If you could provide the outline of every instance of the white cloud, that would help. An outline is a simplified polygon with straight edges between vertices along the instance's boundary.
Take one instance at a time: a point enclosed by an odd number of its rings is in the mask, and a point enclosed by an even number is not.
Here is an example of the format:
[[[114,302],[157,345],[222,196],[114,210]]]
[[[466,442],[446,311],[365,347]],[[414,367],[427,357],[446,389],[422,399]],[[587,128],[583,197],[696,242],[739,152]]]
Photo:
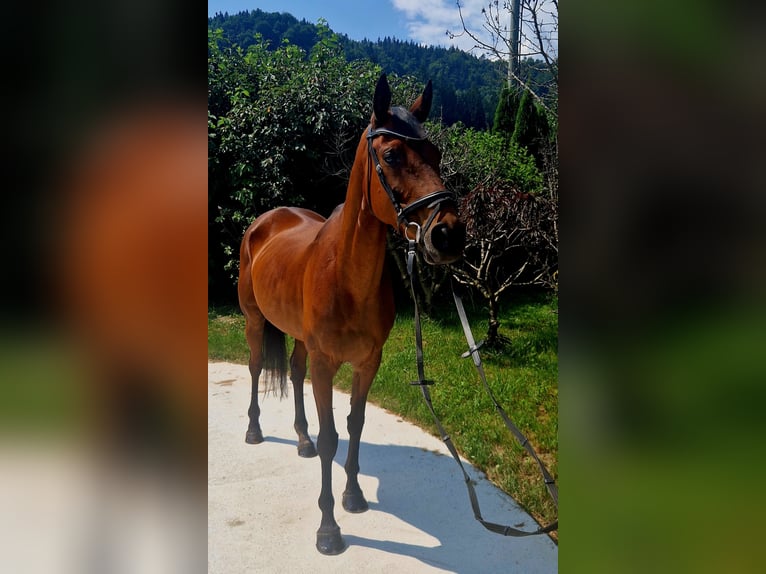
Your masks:
[[[451,40],[447,35],[447,30],[456,33],[462,30],[459,13],[455,0],[391,0],[395,9],[403,13],[408,22],[407,26],[411,39],[421,44],[436,44],[446,46],[454,45],[460,48],[468,50],[474,42],[466,42],[461,38]],[[479,5],[479,15],[483,0],[461,0],[464,18],[475,13],[475,6]]]
[[[477,43],[463,32],[463,27],[455,0],[391,0],[393,7],[405,16],[410,37],[415,42],[428,45],[454,46],[470,52]],[[491,36],[486,31],[486,15],[481,11],[489,5],[490,0],[460,0],[463,19],[467,28],[485,43],[492,44]],[[500,25],[508,27],[508,14],[500,2]],[[544,25],[548,31],[553,21],[542,11],[539,16],[544,19]],[[538,4],[548,11],[554,6],[550,0],[540,0]],[[522,42],[522,55],[534,49],[527,43]],[[557,50],[557,30],[554,43],[549,49]],[[448,30],[457,36],[452,39],[446,34]],[[484,51],[473,50],[478,55]],[[531,36],[531,30],[526,33]]]

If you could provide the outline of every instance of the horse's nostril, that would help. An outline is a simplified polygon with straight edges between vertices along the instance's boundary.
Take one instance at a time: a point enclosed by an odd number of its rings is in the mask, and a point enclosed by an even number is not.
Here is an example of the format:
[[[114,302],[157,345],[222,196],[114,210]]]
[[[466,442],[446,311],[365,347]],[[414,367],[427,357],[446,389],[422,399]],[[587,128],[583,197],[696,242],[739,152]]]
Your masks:
[[[434,248],[439,251],[446,251],[449,247],[449,239],[447,226],[444,224],[438,224],[432,229],[431,236],[431,241]]]
[[[440,252],[455,253],[462,251],[464,240],[464,233],[461,229],[451,228],[442,222],[433,227],[431,234],[431,242],[434,248]]]

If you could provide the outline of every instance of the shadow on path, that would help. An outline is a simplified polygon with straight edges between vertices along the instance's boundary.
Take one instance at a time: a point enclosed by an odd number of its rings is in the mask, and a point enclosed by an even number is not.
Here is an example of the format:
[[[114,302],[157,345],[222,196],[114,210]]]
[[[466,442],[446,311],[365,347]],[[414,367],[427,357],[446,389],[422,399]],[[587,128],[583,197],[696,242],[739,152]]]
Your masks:
[[[405,523],[398,532],[380,531],[364,532],[364,515],[351,515],[345,512],[340,504],[340,496],[345,484],[344,465],[349,441],[339,437],[338,449],[333,463],[341,468],[334,471],[333,493],[336,499],[336,517],[340,521],[344,538],[349,546],[360,546],[388,553],[416,558],[425,564],[461,573],[484,572],[556,572],[555,560],[543,557],[555,552],[555,542],[545,535],[523,538],[505,537],[488,531],[474,518],[462,474],[452,458],[448,455],[413,446],[362,442],[360,449],[360,476],[370,508],[367,513],[386,513]],[[474,482],[484,519],[526,530],[534,530],[539,526],[510,498],[485,479],[482,473],[469,465],[465,467]],[[271,436],[264,440],[289,446],[293,449],[298,445],[295,440]],[[314,481],[318,497],[320,487],[319,464],[314,475],[307,473],[305,480]],[[364,477],[372,477],[378,480],[376,492],[364,487]],[[413,528],[421,532],[416,536],[423,544],[404,542]],[[536,567],[529,567],[529,561],[539,562]],[[291,452],[284,456],[298,454]]]

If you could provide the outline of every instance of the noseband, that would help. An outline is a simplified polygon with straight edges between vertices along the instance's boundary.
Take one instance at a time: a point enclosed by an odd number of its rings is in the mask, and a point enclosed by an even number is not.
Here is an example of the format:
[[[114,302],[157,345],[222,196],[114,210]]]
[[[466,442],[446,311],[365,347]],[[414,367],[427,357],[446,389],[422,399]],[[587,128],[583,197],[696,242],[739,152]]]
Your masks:
[[[392,204],[397,216],[397,229],[404,224],[408,227],[412,225],[416,227],[416,236],[421,235],[421,227],[417,224],[408,220],[408,216],[424,206],[433,210],[422,229],[422,233],[426,232],[441,208],[442,204],[449,202],[455,205],[456,201],[454,194],[446,190],[438,190],[422,197],[404,206],[398,200],[394,192],[387,182],[377,155],[373,148],[372,141],[376,136],[386,135],[408,141],[425,141],[426,137],[414,137],[383,128],[374,130],[370,127],[367,134],[368,147],[369,155],[373,162],[381,184]],[[372,211],[370,192],[371,186],[368,176],[368,203]]]

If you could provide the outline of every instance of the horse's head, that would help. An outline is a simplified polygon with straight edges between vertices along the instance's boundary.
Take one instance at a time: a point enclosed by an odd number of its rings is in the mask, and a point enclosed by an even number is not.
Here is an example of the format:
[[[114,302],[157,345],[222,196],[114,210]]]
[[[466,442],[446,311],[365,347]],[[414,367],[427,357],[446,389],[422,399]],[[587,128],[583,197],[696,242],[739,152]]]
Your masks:
[[[432,86],[430,82],[408,110],[402,107],[390,108],[391,94],[385,73],[377,83],[374,97],[372,118],[367,134],[368,159],[379,177],[370,177],[367,200],[377,218],[393,227],[407,237],[417,239],[422,244],[424,257],[430,264],[445,264],[453,262],[461,257],[465,241],[465,226],[457,216],[455,199],[452,193],[446,191],[439,170],[441,154],[435,145],[429,141],[422,125],[429,113],[432,100]]]

